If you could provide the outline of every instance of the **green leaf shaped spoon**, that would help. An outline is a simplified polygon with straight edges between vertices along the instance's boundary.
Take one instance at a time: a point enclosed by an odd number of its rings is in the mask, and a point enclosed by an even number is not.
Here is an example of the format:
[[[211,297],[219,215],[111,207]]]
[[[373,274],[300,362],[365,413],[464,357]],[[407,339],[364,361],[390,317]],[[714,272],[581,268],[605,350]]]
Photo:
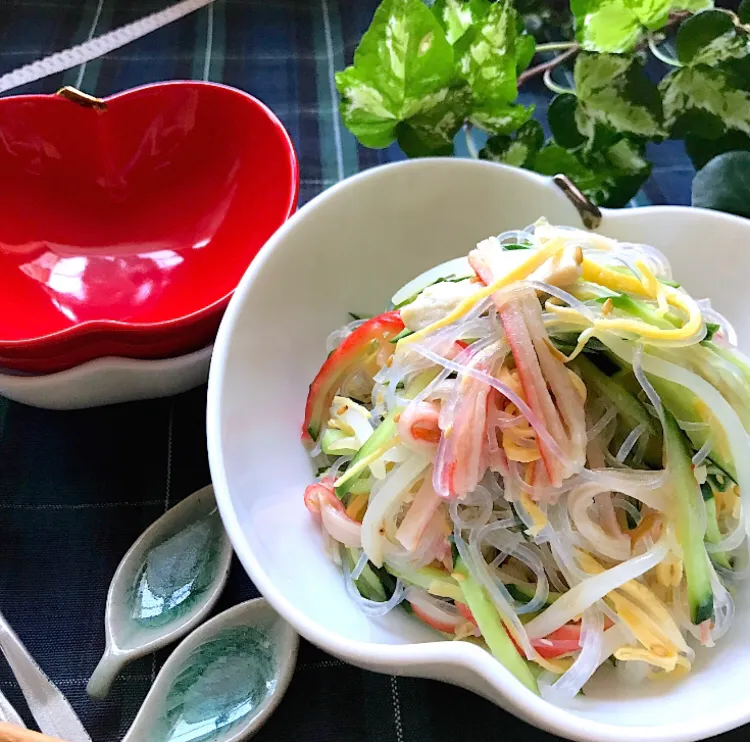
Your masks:
[[[106,696],[114,679],[124,665],[133,660],[179,639],[204,620],[218,598],[225,584],[231,562],[232,548],[218,514],[212,486],[208,486],[194,493],[168,511],[145,531],[123,557],[112,580],[107,597],[105,620],[106,649],[87,686],[87,694],[98,699]]]
[[[132,725],[122,742],[236,742],[256,732],[278,705],[291,680],[299,646],[299,636],[270,606],[265,599],[259,598],[238,605],[216,616],[197,629],[178,646],[162,668]]]

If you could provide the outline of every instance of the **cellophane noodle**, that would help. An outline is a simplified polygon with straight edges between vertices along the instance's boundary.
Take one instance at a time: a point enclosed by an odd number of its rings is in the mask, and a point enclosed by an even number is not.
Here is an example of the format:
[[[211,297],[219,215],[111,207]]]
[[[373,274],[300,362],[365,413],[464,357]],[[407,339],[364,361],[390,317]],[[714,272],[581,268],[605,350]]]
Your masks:
[[[319,473],[304,495],[306,505],[323,526],[325,547],[343,571],[346,591],[366,615],[377,621],[402,605],[444,637],[482,642],[528,686],[553,703],[568,704],[597,673],[615,671],[623,683],[641,683],[653,677],[690,671],[695,646],[719,644],[734,619],[733,592],[750,574],[747,514],[750,500],[750,362],[738,351],[735,328],[707,299],[697,300],[673,283],[670,263],[656,247],[624,242],[542,221],[483,240],[468,256],[474,278],[443,276],[441,289],[423,288],[396,309],[370,319],[356,319],[331,332],[324,349],[331,355],[309,390],[306,441]],[[315,420],[309,419],[323,393],[334,400]]]

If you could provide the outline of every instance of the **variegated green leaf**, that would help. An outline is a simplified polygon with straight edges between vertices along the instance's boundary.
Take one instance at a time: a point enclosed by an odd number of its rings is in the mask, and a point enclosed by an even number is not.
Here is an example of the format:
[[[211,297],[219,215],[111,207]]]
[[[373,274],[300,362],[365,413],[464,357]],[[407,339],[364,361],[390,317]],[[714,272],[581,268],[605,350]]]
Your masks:
[[[642,64],[636,58],[619,55],[582,53],[577,59],[574,73],[578,103],[576,122],[581,133],[590,139],[594,138],[596,125],[604,125],[615,131],[648,138],[659,138],[662,134],[662,108],[658,90],[646,77]]]
[[[606,154],[608,160],[618,171],[629,175],[642,174],[650,171],[651,164],[644,157],[644,153],[643,148],[635,146],[630,140],[624,138],[619,141],[607,149]]]
[[[347,127],[363,145],[373,148],[385,148],[394,141],[396,125],[399,121],[397,107],[387,100],[375,83],[368,81],[367,76],[360,73],[354,67],[350,67],[336,74],[336,84],[342,98],[340,104],[341,115]]]
[[[662,27],[667,21],[673,4],[671,0],[629,0],[628,3],[642,25],[651,30],[655,30]]]
[[[491,6],[490,11],[466,34],[466,41],[457,46],[459,69],[463,78],[470,84],[475,102],[479,107],[501,103],[505,104],[513,102],[517,98],[516,75],[516,13],[510,0],[500,0]]]
[[[473,107],[470,116],[471,123],[481,129],[491,134],[504,135],[510,134],[532,118],[534,110],[534,105],[526,107],[520,105],[500,103],[494,103],[486,105]]]
[[[731,75],[723,70],[704,67],[687,67],[672,72],[660,83],[663,99],[665,122],[669,129],[680,131],[684,128],[682,118],[700,116],[705,120],[710,120],[727,129],[734,129],[750,135],[750,92],[735,87]],[[716,135],[721,134],[721,127]]]
[[[336,83],[341,96],[341,113],[347,126],[364,145],[371,147],[384,147],[395,140],[397,124],[415,117],[427,115],[433,107],[443,106],[455,85],[456,72],[453,51],[437,19],[420,0],[384,0],[377,10],[355,53],[353,66],[336,75]]]
[[[591,51],[621,53],[631,50],[641,37],[644,29],[655,30],[666,24],[672,4],[671,0],[571,0],[571,8],[576,19],[577,37],[583,48]]]
[[[591,0],[571,0],[571,8],[576,18],[577,38],[583,48],[590,51],[611,52],[625,52],[633,48],[642,34],[641,25],[636,16],[626,4],[624,0],[601,1]]]
[[[410,157],[421,156],[452,154],[454,137],[465,121],[471,104],[471,92],[465,84],[457,87],[441,91],[433,96],[425,110],[400,123],[397,129],[397,139],[402,150]]]
[[[589,54],[580,54],[576,61],[574,76],[576,87],[576,92],[579,97],[584,99],[592,97],[611,84],[613,80],[622,80],[624,75],[630,68],[633,61],[632,57],[610,54],[603,55]]]
[[[518,129],[514,137],[499,135],[490,138],[479,154],[480,158],[517,167],[526,167],[536,153],[541,147],[544,141],[544,132],[538,121],[530,120]]]
[[[713,66],[728,60],[741,58],[750,55],[750,45],[745,35],[737,34],[730,15],[718,10],[709,10],[696,14],[682,23],[676,36],[676,48],[678,60],[683,64],[693,66],[701,64]]]
[[[649,174],[651,165],[643,159],[642,148],[623,138],[616,144],[604,150],[588,153],[582,150],[570,151],[556,144],[549,144],[540,150],[533,158],[530,164],[531,169],[546,175],[564,173],[595,203],[601,206],[618,207],[625,206],[636,193]]]
[[[432,7],[432,11],[444,29],[448,43],[453,44],[461,38],[468,29],[488,12],[491,6],[489,0],[437,0]]]

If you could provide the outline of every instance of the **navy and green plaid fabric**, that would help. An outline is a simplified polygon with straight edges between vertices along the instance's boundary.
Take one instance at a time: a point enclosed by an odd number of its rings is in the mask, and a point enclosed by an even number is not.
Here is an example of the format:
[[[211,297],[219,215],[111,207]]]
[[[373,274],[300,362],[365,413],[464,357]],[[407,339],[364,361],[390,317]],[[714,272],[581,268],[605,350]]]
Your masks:
[[[205,444],[205,387],[175,398],[79,412],[50,412],[0,402],[0,608],[46,672],[67,695],[96,742],[116,742],[128,728],[169,650],[134,662],[123,671],[106,701],[89,701],[84,689],[104,647],[103,616],[108,583],[121,557],[144,528],[177,501],[210,481]],[[218,81],[249,91],[271,107],[289,130],[301,159],[301,204],[344,177],[363,169],[403,157],[395,147],[380,152],[359,148],[336,114],[333,73],[350,61],[357,42],[372,16],[376,0],[218,0],[212,5],[92,63],[11,92],[51,92],[68,83],[100,97],[151,81],[188,78]],[[437,682],[372,674],[346,665],[303,642],[294,680],[282,704],[257,738],[267,742],[455,742],[476,734],[487,740],[553,740],[476,696]],[[166,7],[169,0],[0,0],[0,74]],[[692,170],[680,146],[668,143],[654,150],[655,172],[635,203],[688,203]],[[258,594],[237,562],[217,611]],[[33,728],[33,722],[11,673],[0,660],[0,688]],[[544,111],[548,99],[541,85],[525,87],[521,98]],[[726,740],[746,739],[747,731],[724,736]]]

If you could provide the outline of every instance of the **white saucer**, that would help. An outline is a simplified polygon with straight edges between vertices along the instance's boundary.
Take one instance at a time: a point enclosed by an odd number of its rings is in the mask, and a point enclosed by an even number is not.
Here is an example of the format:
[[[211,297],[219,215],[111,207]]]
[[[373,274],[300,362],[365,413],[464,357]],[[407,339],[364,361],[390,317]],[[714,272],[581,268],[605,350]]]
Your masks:
[[[66,410],[89,408],[111,404],[169,396],[189,390],[206,382],[213,346],[208,347],[177,358],[158,360],[143,360],[112,357],[97,359],[65,371],[44,375],[25,375],[8,372],[0,372],[0,395],[23,404],[47,409]]]

